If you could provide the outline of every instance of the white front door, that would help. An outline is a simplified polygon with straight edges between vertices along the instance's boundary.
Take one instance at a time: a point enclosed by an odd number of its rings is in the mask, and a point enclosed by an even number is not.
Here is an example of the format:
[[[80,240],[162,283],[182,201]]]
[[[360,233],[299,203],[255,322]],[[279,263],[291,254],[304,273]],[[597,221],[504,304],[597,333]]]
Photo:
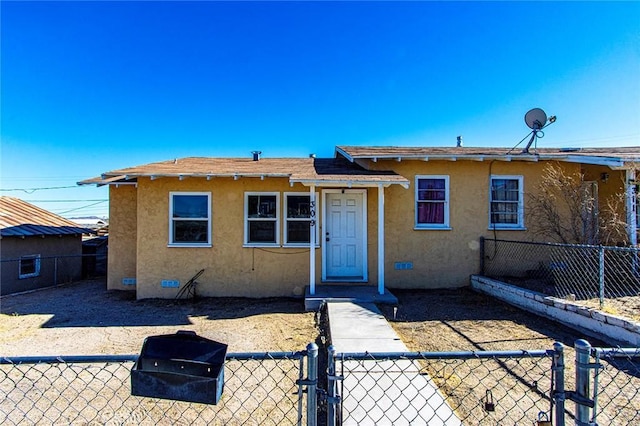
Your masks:
[[[325,208],[323,234],[324,243],[323,248],[323,280],[330,281],[367,281],[366,228],[366,190],[326,190],[324,204]]]

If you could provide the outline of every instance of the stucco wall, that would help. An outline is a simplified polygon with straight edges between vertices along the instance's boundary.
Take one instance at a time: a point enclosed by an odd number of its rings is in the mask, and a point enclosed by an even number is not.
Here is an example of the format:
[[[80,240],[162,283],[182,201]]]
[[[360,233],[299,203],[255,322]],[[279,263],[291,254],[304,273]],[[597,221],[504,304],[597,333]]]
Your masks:
[[[285,192],[309,192],[308,188],[298,184],[291,186],[287,178],[239,178],[214,178],[208,181],[203,178],[160,178],[153,180],[139,179],[138,187],[126,186],[111,189],[111,204],[109,260],[109,288],[133,288],[122,284],[122,278],[135,277],[138,298],[174,298],[179,289],[161,287],[162,280],[177,280],[182,285],[201,269],[206,270],[198,280],[198,294],[205,296],[243,296],[247,297],[300,296],[309,282],[309,250],[305,247],[243,247],[244,231],[244,192],[278,192],[280,196],[280,212],[282,216]],[[448,288],[466,286],[470,274],[479,272],[480,262],[479,237],[519,240],[534,240],[535,236],[528,227],[527,194],[534,192],[546,162],[502,161],[380,161],[367,164],[372,169],[393,170],[409,179],[410,189],[394,186],[385,189],[385,285],[390,288]],[[210,192],[212,208],[212,247],[169,247],[169,195],[170,191]],[[493,175],[523,175],[525,197],[524,230],[489,230],[489,176]],[[450,230],[415,230],[415,175],[448,175],[450,179]],[[367,189],[367,218],[368,284],[374,286],[378,284],[378,189]],[[322,259],[320,247],[316,251],[316,282],[321,283]],[[322,227],[322,188],[318,188],[318,226]],[[580,165],[563,163],[569,172],[580,171]],[[284,240],[284,222],[280,216],[280,242]],[[413,267],[396,269],[396,263]],[[320,229],[321,245],[325,233]],[[610,180],[617,180],[613,171]]]
[[[136,276],[137,212],[137,191],[135,185],[123,185],[119,186],[111,186],[109,193],[110,199],[108,260],[107,289],[121,289],[131,290],[135,289],[134,280]],[[128,283],[123,285],[123,280]]]
[[[47,287],[79,279],[82,271],[82,257],[81,235],[73,235],[47,236],[43,237],[37,236],[22,238],[7,237],[0,239],[0,251],[2,255],[0,295],[1,295]],[[27,255],[40,255],[40,272],[38,276],[19,279],[19,257]],[[56,262],[55,256],[59,256]]]
[[[179,289],[161,287],[162,280],[178,280],[181,286],[201,269],[206,270],[198,279],[197,294],[204,296],[231,296],[254,297],[281,296],[301,296],[309,280],[309,249],[302,247],[271,247],[265,248],[243,247],[244,231],[244,193],[248,191],[269,192],[280,192],[281,212],[285,192],[306,192],[310,190],[300,185],[290,186],[288,179],[269,178],[263,181],[259,178],[215,178],[211,180],[193,178],[183,180],[162,178],[157,180],[141,179],[138,184],[137,265],[136,273],[138,298],[160,297],[165,298],[174,298]],[[169,195],[171,191],[211,192],[212,212],[212,247],[168,247],[169,237]],[[320,281],[320,249],[316,249],[317,280]],[[283,241],[283,223],[280,219],[280,241]]]
[[[538,180],[544,166],[543,162],[469,161],[398,161],[379,161],[368,165],[372,168],[393,170],[409,179],[412,184],[408,190],[398,187],[392,187],[386,190],[385,201],[386,233],[385,238],[386,268],[386,286],[392,288],[446,288],[468,286],[468,276],[479,271],[479,237],[519,240],[530,240],[534,238],[531,231],[527,229],[527,193],[535,191]],[[489,175],[523,175],[525,202],[524,230],[489,230]],[[448,175],[450,180],[450,230],[415,230],[415,175]],[[396,262],[413,264],[413,269],[395,269]],[[571,168],[579,168],[579,165],[567,165]]]
[[[604,166],[585,165],[582,169],[585,180],[598,182],[598,204],[601,217],[609,217],[612,211],[622,218],[626,218],[625,208],[626,210],[625,186],[626,172],[623,170],[612,170],[608,167]],[[609,243],[614,244],[624,241],[624,238],[616,238]],[[603,178],[603,173],[608,176]]]

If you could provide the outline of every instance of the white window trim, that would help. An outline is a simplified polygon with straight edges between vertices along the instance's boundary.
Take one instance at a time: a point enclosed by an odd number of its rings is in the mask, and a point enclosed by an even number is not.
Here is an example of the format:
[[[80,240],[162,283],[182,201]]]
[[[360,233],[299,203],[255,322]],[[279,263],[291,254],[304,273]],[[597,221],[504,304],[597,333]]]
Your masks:
[[[20,257],[18,265],[18,269],[19,279],[23,279],[28,278],[35,277],[40,275],[40,254],[35,254],[33,255],[25,255]],[[22,260],[35,260],[34,265],[35,263],[35,270],[33,273],[23,274],[21,273],[22,267]]]
[[[308,242],[300,243],[288,243],[288,229],[287,222],[291,220],[292,221],[310,221],[315,219],[317,224],[317,218],[293,218],[289,219],[287,216],[288,208],[288,196],[302,196],[311,197],[311,192],[284,192],[283,214],[282,212],[284,232],[284,238],[283,247],[309,247],[310,244]],[[315,234],[316,247],[319,247],[320,243],[319,234],[319,226],[315,226]],[[319,198],[319,194],[318,192],[315,193],[316,205]],[[316,206],[316,212],[320,210]]]
[[[187,192],[183,191],[177,192],[169,192],[169,238],[168,247],[212,247],[212,213],[211,192]],[[206,243],[199,242],[197,243],[189,243],[181,242],[177,243],[173,242],[174,237],[173,232],[173,223],[175,219],[173,217],[173,199],[174,195],[197,196],[207,196],[207,227],[208,239]],[[193,218],[188,218],[189,220],[193,220]]]
[[[415,230],[450,230],[450,179],[449,175],[416,175],[415,179],[414,208],[415,212],[414,217]],[[418,222],[419,187],[418,183],[420,179],[443,179],[445,183],[444,218],[444,224],[426,224]]]
[[[245,192],[244,201],[244,247],[272,247],[280,245],[280,215],[281,217],[280,208],[280,192],[261,192]],[[276,196],[276,218],[267,218],[263,219],[257,218],[248,219],[248,200],[250,196]],[[275,221],[275,237],[276,241],[273,243],[267,243],[261,242],[255,243],[249,242],[249,221]]]
[[[489,230],[525,230],[524,221],[524,192],[523,175],[491,175],[489,185],[489,204],[488,208],[489,218]],[[510,180],[518,180],[518,224],[510,224],[492,223],[491,218],[491,205],[493,201],[492,196],[493,179]]]

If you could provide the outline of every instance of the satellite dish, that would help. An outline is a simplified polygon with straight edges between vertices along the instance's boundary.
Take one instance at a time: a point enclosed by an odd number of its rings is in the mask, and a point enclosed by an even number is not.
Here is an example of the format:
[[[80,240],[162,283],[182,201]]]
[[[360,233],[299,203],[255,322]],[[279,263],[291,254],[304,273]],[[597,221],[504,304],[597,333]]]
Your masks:
[[[525,115],[525,121],[528,127],[536,131],[542,129],[547,122],[547,115],[541,108],[535,108],[528,111]]]

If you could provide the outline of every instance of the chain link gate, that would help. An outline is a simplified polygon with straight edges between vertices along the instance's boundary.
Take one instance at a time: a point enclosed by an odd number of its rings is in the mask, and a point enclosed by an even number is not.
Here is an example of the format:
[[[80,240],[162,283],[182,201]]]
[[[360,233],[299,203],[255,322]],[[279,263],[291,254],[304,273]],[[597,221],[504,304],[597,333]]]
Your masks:
[[[556,365],[555,350],[523,351],[441,352],[389,353],[336,353],[334,348],[330,346],[328,355],[327,408],[327,426],[357,424],[430,425],[525,424],[529,421],[552,417],[554,408],[554,390]]]
[[[336,353],[333,347],[329,347],[327,377],[327,426],[358,424],[463,425],[529,424],[541,426],[564,425],[588,426],[640,424],[640,348],[592,348],[588,342],[582,339],[575,342],[575,359],[565,363],[565,346],[557,342],[551,350],[517,351],[379,353]]]

